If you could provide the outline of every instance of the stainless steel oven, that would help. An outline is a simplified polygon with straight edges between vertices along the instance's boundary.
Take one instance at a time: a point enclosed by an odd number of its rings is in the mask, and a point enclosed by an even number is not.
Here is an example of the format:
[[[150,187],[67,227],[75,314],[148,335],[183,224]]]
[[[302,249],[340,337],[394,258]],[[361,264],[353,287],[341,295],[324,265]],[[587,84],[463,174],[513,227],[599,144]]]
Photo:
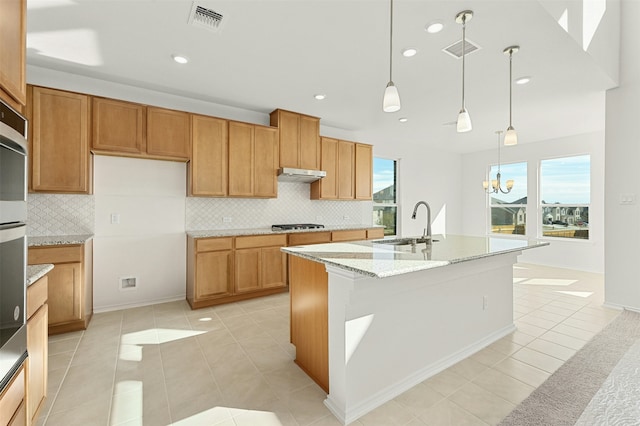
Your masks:
[[[0,100],[0,390],[4,388],[11,377],[27,355],[26,346],[26,266],[27,254],[26,231],[26,195],[27,151],[26,136],[27,124],[25,118]]]

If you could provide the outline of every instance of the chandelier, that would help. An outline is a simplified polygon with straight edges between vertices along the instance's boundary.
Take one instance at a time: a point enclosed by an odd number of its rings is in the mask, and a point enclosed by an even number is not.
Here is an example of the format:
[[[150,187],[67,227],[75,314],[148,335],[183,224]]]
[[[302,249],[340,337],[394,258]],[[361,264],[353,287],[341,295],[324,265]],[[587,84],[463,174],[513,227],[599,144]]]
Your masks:
[[[500,157],[500,136],[502,132],[501,130],[494,132],[499,136],[497,137],[498,143],[498,171],[495,179],[491,180],[490,182],[486,180],[483,181],[483,187],[488,194],[496,193],[500,192],[506,194],[510,192],[513,187],[514,183],[512,179],[506,181],[506,190],[503,189],[501,185]]]

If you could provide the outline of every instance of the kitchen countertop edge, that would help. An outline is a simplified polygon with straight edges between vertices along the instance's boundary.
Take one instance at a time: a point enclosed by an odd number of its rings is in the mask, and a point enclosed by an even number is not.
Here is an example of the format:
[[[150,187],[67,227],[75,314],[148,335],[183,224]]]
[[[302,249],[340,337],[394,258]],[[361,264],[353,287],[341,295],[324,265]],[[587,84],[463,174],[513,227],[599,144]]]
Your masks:
[[[29,247],[47,246],[64,245],[83,244],[90,240],[94,238],[94,234],[79,234],[75,235],[61,235],[39,236],[28,236],[27,238]]]
[[[329,225],[322,228],[289,230],[279,230],[275,231],[270,228],[254,228],[232,229],[195,230],[186,232],[189,237],[197,238],[220,237],[234,236],[255,235],[269,235],[295,233],[312,232],[325,232],[347,230],[369,229],[378,228],[383,228],[383,226],[377,225]]]
[[[44,276],[54,268],[54,264],[38,264],[34,265],[27,265],[27,286],[29,286],[37,281]]]

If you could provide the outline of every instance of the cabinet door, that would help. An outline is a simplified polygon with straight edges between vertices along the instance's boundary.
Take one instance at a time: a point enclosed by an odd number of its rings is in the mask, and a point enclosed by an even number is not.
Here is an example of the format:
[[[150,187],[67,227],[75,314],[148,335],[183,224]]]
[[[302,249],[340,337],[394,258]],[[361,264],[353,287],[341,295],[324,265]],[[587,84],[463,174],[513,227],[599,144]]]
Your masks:
[[[319,170],[320,166],[320,149],[319,126],[319,119],[312,117],[304,116],[300,116],[300,129],[299,133],[300,137],[300,143],[299,147],[300,153],[300,168],[307,169]]]
[[[338,141],[338,174],[337,172],[338,179],[338,199],[354,199],[354,167],[355,145],[354,143],[345,141]]]
[[[145,133],[145,109],[143,105],[110,99],[93,97],[92,102],[92,114],[93,118],[92,145],[93,149],[128,154],[141,154],[145,152],[146,148],[144,137]]]
[[[26,75],[25,71],[26,61],[26,0],[2,0],[0,3],[0,87],[12,98],[6,100],[13,106],[17,106],[11,101],[16,101],[22,105],[26,105]]]
[[[261,248],[256,248],[254,249],[244,249],[235,251],[235,293],[241,293],[260,289]]]
[[[90,176],[91,178],[89,143],[89,96],[33,86],[30,123],[31,127],[31,187],[32,191],[75,193],[91,193]]]
[[[372,146],[364,144],[355,144],[355,198],[361,200],[372,200],[372,163],[373,159],[372,154]]]
[[[189,195],[204,196],[227,196],[228,127],[227,120],[197,115],[192,115],[192,153],[189,165]]]
[[[272,247],[270,248],[263,248],[261,251],[261,270],[262,274],[261,279],[261,288],[267,288],[282,287],[286,286],[286,254],[280,251],[280,247]]]
[[[300,116],[297,114],[281,110],[277,112],[278,116],[278,120],[277,124],[279,129],[279,167],[288,167],[299,168],[299,138],[300,130],[299,126],[300,122]]]
[[[190,118],[189,113],[153,107],[147,107],[147,154],[164,157],[172,157],[178,159],[188,159],[190,152]]]
[[[277,179],[278,157],[278,130],[274,128],[268,128],[255,125],[254,130],[255,143],[254,174],[254,195],[258,197],[277,197]]]
[[[198,253],[196,256],[196,299],[213,298],[226,296],[231,294],[232,290],[232,262],[233,256],[232,251],[221,251]]]
[[[229,122],[229,196],[253,196],[254,192],[253,180],[254,162],[254,126],[249,124],[236,122]]]
[[[321,169],[326,171],[326,176],[320,180],[316,181],[311,184],[311,199],[338,199],[338,167],[338,140],[324,137],[321,140]]]
[[[27,346],[29,355],[28,382],[27,390],[28,394],[27,403],[27,415],[32,424],[36,424],[35,416],[46,395],[47,387],[48,347],[48,305],[44,304],[27,320]]]
[[[82,319],[82,270],[81,263],[68,263],[66,264],[56,264],[53,270],[49,272],[48,276],[49,280],[48,284],[49,324],[51,326],[63,323]]]

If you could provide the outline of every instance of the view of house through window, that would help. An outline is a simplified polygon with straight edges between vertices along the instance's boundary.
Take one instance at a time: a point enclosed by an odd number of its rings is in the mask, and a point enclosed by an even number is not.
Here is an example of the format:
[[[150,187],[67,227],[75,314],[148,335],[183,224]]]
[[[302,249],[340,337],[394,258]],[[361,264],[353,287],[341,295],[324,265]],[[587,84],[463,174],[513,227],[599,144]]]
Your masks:
[[[542,236],[568,238],[589,239],[590,174],[590,155],[585,155],[543,160],[540,165],[540,188],[542,232]]]
[[[384,225],[384,235],[389,236],[397,234],[397,176],[397,162],[393,160],[375,157],[373,163],[373,225]]]
[[[507,180],[513,180],[514,184],[512,190],[506,194],[499,192],[490,194],[491,226],[491,233],[524,235],[526,231],[526,225],[527,213],[526,209],[527,199],[527,162],[519,163],[505,164],[500,166],[501,180],[502,189],[506,190],[506,184]],[[492,166],[490,170],[489,181],[495,180],[498,172],[498,166]]]

